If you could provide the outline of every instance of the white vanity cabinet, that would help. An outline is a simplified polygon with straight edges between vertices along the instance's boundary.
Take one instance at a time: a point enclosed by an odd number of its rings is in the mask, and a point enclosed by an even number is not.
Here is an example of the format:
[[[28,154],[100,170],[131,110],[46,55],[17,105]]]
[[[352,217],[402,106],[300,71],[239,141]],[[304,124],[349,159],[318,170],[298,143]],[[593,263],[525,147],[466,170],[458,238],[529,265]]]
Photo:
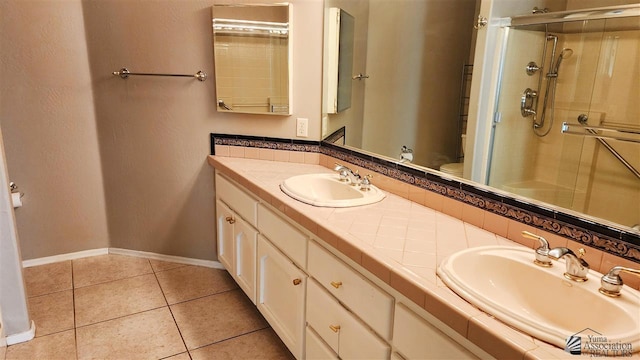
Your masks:
[[[337,355],[320,337],[311,327],[307,326],[305,333],[305,356],[306,360],[339,360]]]
[[[283,342],[297,359],[381,359],[404,360],[433,358],[444,359],[476,358],[473,354],[440,330],[447,327],[421,309],[401,304],[407,299],[370,274],[356,264],[352,264],[336,250],[322,246],[322,242],[283,215],[216,171],[216,194],[218,258],[257,307]]]
[[[390,346],[381,339],[362,322],[346,309],[315,281],[311,278],[307,286],[307,323],[328,345],[342,359],[388,359],[390,354]]]
[[[302,359],[304,351],[305,303],[307,275],[293,264],[290,259],[273,246],[265,237],[259,234],[258,245],[258,290],[257,307],[281,339],[297,359]]]
[[[402,356],[398,358],[409,360],[414,359],[477,359],[477,357],[462,346],[409,309],[401,303],[397,303],[395,307],[394,325],[393,330],[394,337],[393,342],[396,349]],[[398,353],[394,356],[398,357]]]
[[[256,248],[258,232],[255,228],[258,202],[252,197],[239,189],[222,177],[216,176],[217,193],[216,208],[217,214],[218,248],[218,256],[219,260],[254,304],[256,303]]]
[[[265,206],[261,204],[257,208],[258,214],[258,218],[260,233],[270,240],[273,244],[297,264],[301,269],[306,269],[307,251],[308,237],[290,224],[290,223],[274,213]]]
[[[234,212],[220,200],[216,200],[216,215],[217,220],[216,224],[217,230],[217,246],[218,260],[231,274],[231,269],[233,269],[233,239],[234,235],[233,234],[234,224],[236,221],[236,217]]]
[[[327,291],[359,317],[387,341],[391,340],[393,306],[394,298],[376,286],[359,273],[338,259],[332,254],[314,242],[309,242],[308,273],[319,282]]]

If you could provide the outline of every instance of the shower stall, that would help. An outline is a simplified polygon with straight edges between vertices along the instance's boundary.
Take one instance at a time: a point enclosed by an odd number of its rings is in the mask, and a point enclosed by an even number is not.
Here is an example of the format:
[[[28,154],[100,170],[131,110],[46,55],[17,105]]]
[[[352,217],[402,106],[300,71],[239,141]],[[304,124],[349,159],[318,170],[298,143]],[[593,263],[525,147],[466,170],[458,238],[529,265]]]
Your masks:
[[[497,96],[497,111],[494,117],[487,180],[489,185],[520,195],[629,226],[640,223],[640,100],[640,4],[608,8],[601,8],[578,12],[543,13],[506,19],[502,32],[501,74]]]

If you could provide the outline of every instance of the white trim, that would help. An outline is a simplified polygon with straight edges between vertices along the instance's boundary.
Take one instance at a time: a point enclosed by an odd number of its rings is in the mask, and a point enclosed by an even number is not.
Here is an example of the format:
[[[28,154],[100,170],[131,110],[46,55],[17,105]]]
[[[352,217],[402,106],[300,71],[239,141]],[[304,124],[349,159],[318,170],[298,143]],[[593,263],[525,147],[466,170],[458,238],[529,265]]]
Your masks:
[[[222,264],[218,261],[205,260],[169,255],[140,251],[118,248],[99,248],[77,252],[27,260],[22,262],[24,268],[49,264],[68,260],[72,260],[94,256],[110,254],[123,255],[158,260],[184,264],[201,266],[211,268],[226,270]]]
[[[219,261],[215,261],[198,259],[169,255],[133,250],[118,248],[109,248],[108,251],[111,254],[131,256],[144,258],[190,265],[194,265],[218,269],[226,270],[223,266]]]
[[[23,260],[22,264],[24,268],[36,266],[49,264],[63,261],[70,260],[78,259],[92,256],[105,255],[109,253],[109,248],[100,248],[98,249],[94,249],[76,252],[45,257],[27,260]]]
[[[35,336],[36,327],[34,322],[32,319],[31,324],[31,326],[29,330],[21,333],[10,335],[6,337],[6,344],[7,346],[16,344],[28,341],[33,339]]]

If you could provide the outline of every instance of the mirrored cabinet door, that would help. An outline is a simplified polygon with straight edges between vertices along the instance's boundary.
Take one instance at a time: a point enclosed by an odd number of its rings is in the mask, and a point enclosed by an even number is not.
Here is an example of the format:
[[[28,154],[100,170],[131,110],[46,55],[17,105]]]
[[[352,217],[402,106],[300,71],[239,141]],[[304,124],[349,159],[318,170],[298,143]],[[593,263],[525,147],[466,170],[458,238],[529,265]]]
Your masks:
[[[223,112],[252,113],[262,114],[291,115],[291,48],[290,44],[291,28],[291,4],[263,5],[235,5],[213,5],[212,10],[212,21],[217,110]]]

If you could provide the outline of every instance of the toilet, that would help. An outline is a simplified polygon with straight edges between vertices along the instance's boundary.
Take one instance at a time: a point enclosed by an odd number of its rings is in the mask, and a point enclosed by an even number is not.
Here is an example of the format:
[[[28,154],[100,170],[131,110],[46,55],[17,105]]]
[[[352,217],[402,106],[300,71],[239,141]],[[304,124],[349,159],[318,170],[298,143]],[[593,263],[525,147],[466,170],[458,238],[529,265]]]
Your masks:
[[[464,162],[460,162],[458,163],[447,163],[440,166],[439,171],[457,177],[463,177]],[[461,152],[464,156],[464,151],[466,143],[466,134],[461,134],[461,142],[462,150]]]
[[[440,165],[439,171],[440,171],[447,174],[458,177],[462,177],[463,175],[464,163],[448,163],[441,166]]]

